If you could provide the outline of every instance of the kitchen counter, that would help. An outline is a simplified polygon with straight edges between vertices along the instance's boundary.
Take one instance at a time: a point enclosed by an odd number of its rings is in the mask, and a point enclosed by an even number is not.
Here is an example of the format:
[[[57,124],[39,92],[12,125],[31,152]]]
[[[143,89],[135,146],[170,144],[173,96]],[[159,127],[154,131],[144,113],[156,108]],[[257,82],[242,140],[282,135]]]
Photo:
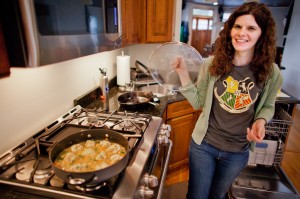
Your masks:
[[[156,106],[149,104],[141,108],[137,109],[128,110],[121,107],[118,102],[118,96],[126,92],[120,91],[118,87],[110,84],[109,96],[108,94],[109,100],[109,111],[115,111],[113,110],[132,112],[137,112],[141,113],[150,114],[154,116],[162,117],[166,109],[168,104],[180,101],[185,100],[185,97],[178,91],[177,94],[164,96],[163,97],[159,97],[160,101]],[[101,92],[100,88],[97,88],[83,95],[74,100],[74,105],[80,105],[85,108],[92,109],[102,109],[105,105],[105,100],[101,99]],[[277,99],[276,104],[286,104],[288,108],[285,109],[291,114],[296,104],[300,104],[300,100],[294,97],[288,93],[284,91],[281,92],[284,93],[278,96]]]
[[[291,95],[287,92],[283,90],[283,92],[282,90],[280,94],[279,92],[277,99],[276,100],[276,104],[280,104],[292,117],[293,115],[294,107],[298,104],[300,104],[300,100]]]
[[[160,102],[156,104],[158,105],[147,104],[137,109],[138,108],[132,109],[124,109],[118,102],[118,96],[126,92],[120,90],[117,86],[112,86],[114,87],[110,88],[108,98],[109,96],[109,111],[115,111],[113,110],[132,112],[137,112],[146,114],[150,114],[154,116],[162,117],[164,112],[167,107],[168,104],[171,103],[179,101],[185,100],[185,96],[184,98],[179,92],[177,94],[164,96],[163,97],[159,97]],[[92,91],[81,96],[74,100],[74,105],[80,105],[85,108],[92,109],[99,109],[101,110],[104,106],[105,108],[105,100],[101,98],[101,92],[99,88],[96,88],[96,89]]]

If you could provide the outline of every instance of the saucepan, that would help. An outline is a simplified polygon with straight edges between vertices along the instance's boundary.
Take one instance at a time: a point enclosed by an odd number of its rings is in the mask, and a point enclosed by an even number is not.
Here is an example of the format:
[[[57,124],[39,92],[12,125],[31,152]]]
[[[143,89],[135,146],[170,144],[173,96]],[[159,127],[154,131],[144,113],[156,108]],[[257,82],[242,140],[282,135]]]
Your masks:
[[[157,105],[157,104],[152,102],[154,96],[152,92],[137,91],[133,91],[131,92],[127,92],[123,94],[122,94],[118,97],[118,101],[121,106],[122,107],[126,109],[136,109],[145,107],[151,105]]]
[[[55,174],[56,175],[65,182],[69,184],[76,185],[96,184],[97,183],[102,182],[115,176],[121,172],[127,165],[129,157],[129,149],[128,140],[121,134],[115,131],[106,129],[92,129],[75,133],[64,138],[53,145],[50,151],[49,156],[52,167]],[[61,168],[54,164],[60,153],[65,149],[74,145],[82,142],[86,142],[88,140],[106,140],[112,143],[116,143],[124,147],[126,152],[124,156],[116,162],[111,165],[104,167],[100,169],[86,172],[75,172],[67,171]]]

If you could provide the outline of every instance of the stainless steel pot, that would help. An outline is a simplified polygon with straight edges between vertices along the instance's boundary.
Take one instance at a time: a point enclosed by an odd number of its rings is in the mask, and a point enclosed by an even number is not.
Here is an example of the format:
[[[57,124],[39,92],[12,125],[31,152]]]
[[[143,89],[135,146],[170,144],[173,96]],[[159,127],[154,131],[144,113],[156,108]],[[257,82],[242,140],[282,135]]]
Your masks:
[[[79,132],[66,137],[58,142],[54,144],[50,151],[49,157],[51,162],[54,173],[61,179],[65,182],[74,185],[78,185],[95,184],[109,179],[117,175],[127,166],[129,155],[129,149],[128,140],[122,135],[112,130],[102,129],[95,130],[88,130]],[[126,149],[126,153],[124,157],[120,160],[113,164],[105,168],[94,171],[88,172],[72,172],[66,171],[54,165],[54,161],[63,150],[75,144],[86,141],[92,139],[98,139],[102,140],[106,139],[109,141],[117,143],[124,147]]]

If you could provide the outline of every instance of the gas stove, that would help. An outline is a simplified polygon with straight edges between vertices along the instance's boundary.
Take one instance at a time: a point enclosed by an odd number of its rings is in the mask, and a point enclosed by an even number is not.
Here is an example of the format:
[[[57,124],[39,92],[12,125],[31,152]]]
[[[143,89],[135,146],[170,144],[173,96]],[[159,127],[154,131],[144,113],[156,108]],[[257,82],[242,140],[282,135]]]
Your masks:
[[[172,142],[168,139],[170,131],[170,126],[163,124],[162,119],[148,114],[130,113],[117,111],[109,112],[96,110],[86,109],[78,105],[52,123],[17,146],[3,154],[0,158],[0,175],[1,193],[8,198],[81,198],[161,198],[163,186],[165,178],[172,146]],[[91,129],[109,129],[121,134],[128,139],[129,149],[129,160],[125,168],[121,172],[109,179],[96,184],[88,184],[79,185],[75,183],[66,182],[58,177],[53,170],[49,157],[49,153],[53,145],[64,138],[80,131],[85,131]]]

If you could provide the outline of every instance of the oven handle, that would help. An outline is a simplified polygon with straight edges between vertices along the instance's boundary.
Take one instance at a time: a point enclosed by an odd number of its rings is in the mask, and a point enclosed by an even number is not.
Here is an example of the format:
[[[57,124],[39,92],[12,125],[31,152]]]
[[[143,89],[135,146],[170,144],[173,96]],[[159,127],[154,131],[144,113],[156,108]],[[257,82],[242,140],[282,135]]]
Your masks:
[[[164,165],[162,176],[161,182],[159,188],[157,197],[158,199],[162,198],[164,184],[168,168],[170,156],[171,156],[171,152],[173,144],[174,143],[170,140],[169,139],[169,144],[168,151],[165,164]]]

